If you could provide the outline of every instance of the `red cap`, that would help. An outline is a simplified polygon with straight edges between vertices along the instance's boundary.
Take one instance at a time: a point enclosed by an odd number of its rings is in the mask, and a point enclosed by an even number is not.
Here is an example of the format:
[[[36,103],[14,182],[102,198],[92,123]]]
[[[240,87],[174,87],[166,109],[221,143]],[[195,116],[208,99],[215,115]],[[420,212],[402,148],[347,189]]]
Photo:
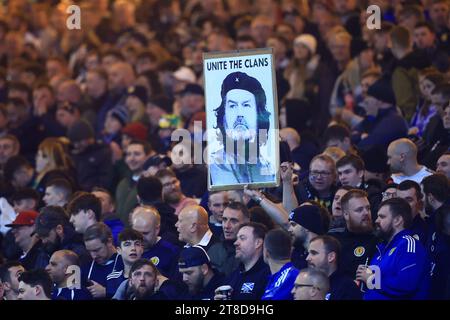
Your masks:
[[[146,126],[138,122],[134,122],[127,125],[122,129],[122,134],[125,134],[131,137],[132,139],[147,140],[147,136],[148,132]]]
[[[25,226],[31,226],[35,224],[35,221],[39,213],[35,211],[21,211],[16,217],[16,219],[10,224],[6,225],[6,227]]]

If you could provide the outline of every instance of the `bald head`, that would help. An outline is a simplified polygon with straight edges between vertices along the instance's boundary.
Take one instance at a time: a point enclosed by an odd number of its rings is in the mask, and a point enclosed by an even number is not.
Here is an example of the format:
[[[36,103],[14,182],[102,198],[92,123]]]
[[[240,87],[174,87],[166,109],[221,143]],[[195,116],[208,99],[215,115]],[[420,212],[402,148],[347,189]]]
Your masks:
[[[322,271],[315,269],[310,268],[306,268],[301,270],[296,279],[294,285],[292,292],[295,300],[325,300],[325,297],[329,290],[329,280],[327,276]]]
[[[161,219],[159,213],[154,207],[140,206],[135,209],[131,215],[130,219],[130,223],[133,229],[139,232],[143,235],[144,241],[144,248],[145,250],[149,249],[155,245],[158,240],[160,229],[160,223]]]
[[[178,216],[178,220],[176,224],[177,230],[179,233],[179,240],[194,245],[198,243],[202,238],[209,228],[208,223],[208,215],[205,209],[198,205],[186,206],[188,207],[183,208]]]
[[[180,215],[184,215],[187,219],[189,219],[193,222],[197,223],[199,225],[208,225],[208,214],[206,210],[202,207],[198,205],[192,205],[184,208],[180,213]]]
[[[69,277],[72,273],[68,269],[69,266],[79,266],[79,260],[78,256],[75,252],[68,250],[60,250],[54,252],[50,258],[49,263],[45,269],[51,277],[53,282],[57,284],[59,288],[60,287],[66,286],[66,282]]]
[[[280,136],[282,140],[287,142],[291,151],[300,145],[300,140],[301,142],[300,136],[296,130],[292,128],[288,127],[280,130]]]
[[[57,251],[53,254],[58,254],[65,262],[68,265],[66,266],[75,265],[79,265],[79,259],[78,255],[74,252],[70,250],[60,250],[58,251]]]
[[[417,148],[415,144],[411,140],[404,138],[393,141],[389,146],[387,152],[388,159],[388,163],[390,167],[392,173],[396,173],[403,172],[409,167],[418,167],[417,158]]]
[[[154,207],[144,206],[140,206],[136,208],[135,208],[131,215],[131,225],[134,226],[137,224],[154,224],[158,226],[160,225],[160,220],[161,220],[159,212]]]
[[[410,157],[416,158],[417,154],[417,148],[415,144],[409,139],[405,138],[401,138],[394,141],[390,144],[388,149],[392,148],[393,151],[398,154],[404,153]]]

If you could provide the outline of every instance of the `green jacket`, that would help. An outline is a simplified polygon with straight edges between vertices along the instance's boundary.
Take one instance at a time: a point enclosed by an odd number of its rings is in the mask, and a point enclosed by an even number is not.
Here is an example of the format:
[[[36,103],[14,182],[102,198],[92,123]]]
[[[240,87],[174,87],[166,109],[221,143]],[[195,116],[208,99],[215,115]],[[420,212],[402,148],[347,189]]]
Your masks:
[[[130,178],[123,178],[117,187],[116,192],[116,212],[120,219],[121,219],[125,226],[129,226],[129,215],[132,211],[138,204],[137,197],[137,183]]]
[[[422,51],[414,50],[403,58],[396,61],[395,67],[392,73],[392,85],[396,100],[396,104],[401,110],[408,123],[409,123],[415,112],[415,110],[419,100],[420,94],[418,79],[418,72],[423,69],[430,66],[431,64],[427,56]]]

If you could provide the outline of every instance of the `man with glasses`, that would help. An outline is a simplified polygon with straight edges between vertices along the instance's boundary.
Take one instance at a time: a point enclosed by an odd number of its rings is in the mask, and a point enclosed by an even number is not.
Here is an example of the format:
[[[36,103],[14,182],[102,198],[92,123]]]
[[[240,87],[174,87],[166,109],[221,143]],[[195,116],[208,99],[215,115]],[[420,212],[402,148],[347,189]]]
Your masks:
[[[301,270],[295,281],[294,286],[291,292],[293,296],[294,300],[325,300],[326,295],[329,290],[329,282],[328,278],[322,271],[315,269],[309,268]]]
[[[181,190],[180,182],[175,173],[171,169],[167,168],[158,171],[154,176],[159,179],[162,185],[162,193],[163,201],[173,208],[175,211],[175,215],[178,216],[182,209],[190,205],[196,205],[197,203],[195,199],[191,198],[185,196]]]
[[[398,184],[394,183],[389,183],[391,184],[386,185],[383,192],[382,193],[382,201],[397,197],[397,190]]]
[[[333,159],[326,155],[321,154],[313,158],[310,164],[309,176],[301,181],[294,189],[296,197],[292,197],[287,202],[283,200],[283,204],[289,208],[294,209],[300,204],[306,201],[311,200],[317,201],[327,208],[331,213],[332,209],[332,204],[336,188],[335,184],[336,178],[336,168]],[[287,187],[285,182],[283,184],[283,189]],[[292,193],[286,191],[287,196]],[[286,193],[284,189],[282,194]]]

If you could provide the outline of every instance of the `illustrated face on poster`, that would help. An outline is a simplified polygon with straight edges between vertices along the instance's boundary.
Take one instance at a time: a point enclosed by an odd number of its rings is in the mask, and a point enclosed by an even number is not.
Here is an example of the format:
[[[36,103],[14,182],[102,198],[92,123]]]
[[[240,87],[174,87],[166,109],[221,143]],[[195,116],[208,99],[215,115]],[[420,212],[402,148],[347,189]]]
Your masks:
[[[246,185],[267,186],[273,186],[278,185],[279,179],[277,171],[279,161],[278,154],[278,126],[276,93],[271,49],[261,49],[249,51],[242,51],[226,55],[222,54],[204,54],[204,67],[208,144],[207,153],[209,177],[208,190],[232,189],[242,188]]]

